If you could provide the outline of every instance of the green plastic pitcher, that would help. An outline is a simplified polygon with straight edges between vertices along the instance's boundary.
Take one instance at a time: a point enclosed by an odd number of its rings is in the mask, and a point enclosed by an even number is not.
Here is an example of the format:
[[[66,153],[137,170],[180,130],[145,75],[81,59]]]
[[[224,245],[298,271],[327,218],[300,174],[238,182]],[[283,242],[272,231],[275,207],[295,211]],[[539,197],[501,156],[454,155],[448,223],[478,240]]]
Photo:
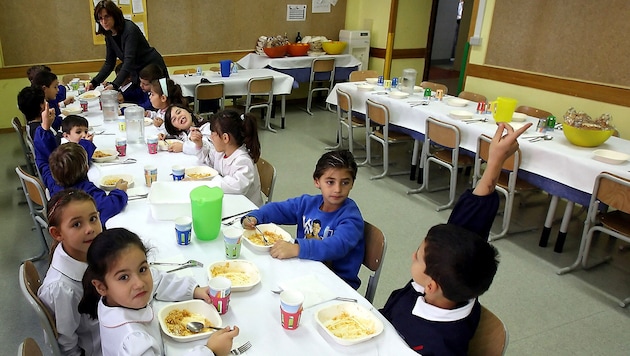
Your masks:
[[[224,194],[221,188],[204,186],[200,186],[190,191],[191,206],[194,232],[198,239],[203,240],[212,240],[216,239],[220,231],[222,212],[222,201]]]

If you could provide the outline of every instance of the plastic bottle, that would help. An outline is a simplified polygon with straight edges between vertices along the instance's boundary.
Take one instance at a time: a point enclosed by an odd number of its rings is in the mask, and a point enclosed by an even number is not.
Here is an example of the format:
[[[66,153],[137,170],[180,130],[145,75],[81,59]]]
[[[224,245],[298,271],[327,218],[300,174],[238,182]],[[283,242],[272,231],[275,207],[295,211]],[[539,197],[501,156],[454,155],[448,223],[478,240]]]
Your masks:
[[[301,34],[300,36],[300,32],[298,32],[296,38],[295,43],[301,43],[302,39]]]
[[[201,66],[197,66],[196,71],[196,75],[198,76],[202,76],[202,70]]]
[[[193,189],[190,193],[192,215],[194,232],[198,239],[203,240],[215,240],[219,234],[221,225],[223,190],[217,187],[209,187],[204,185]]]

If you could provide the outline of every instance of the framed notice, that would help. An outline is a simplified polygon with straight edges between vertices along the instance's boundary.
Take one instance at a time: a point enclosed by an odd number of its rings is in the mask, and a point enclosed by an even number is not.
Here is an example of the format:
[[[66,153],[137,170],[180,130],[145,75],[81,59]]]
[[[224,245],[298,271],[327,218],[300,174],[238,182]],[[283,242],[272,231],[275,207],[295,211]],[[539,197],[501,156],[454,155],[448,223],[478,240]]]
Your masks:
[[[124,18],[133,21],[140,29],[148,40],[149,38],[148,33],[146,0],[113,0],[122,11]],[[101,1],[99,0],[88,0],[90,4],[90,14],[92,29],[93,43],[96,45],[105,45],[105,40],[104,36],[96,34],[98,24],[95,21],[93,15],[95,6]]]

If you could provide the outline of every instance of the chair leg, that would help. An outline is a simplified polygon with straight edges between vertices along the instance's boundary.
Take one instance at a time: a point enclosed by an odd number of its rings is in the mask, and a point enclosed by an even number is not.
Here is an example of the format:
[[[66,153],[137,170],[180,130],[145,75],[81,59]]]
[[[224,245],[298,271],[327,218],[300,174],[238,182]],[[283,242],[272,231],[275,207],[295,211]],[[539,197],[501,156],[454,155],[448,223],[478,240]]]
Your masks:
[[[448,203],[444,205],[436,207],[436,211],[440,211],[445,210],[450,208],[454,205],[455,197],[455,192],[457,183],[457,179],[458,171],[457,167],[449,167],[450,175],[449,199]]]
[[[388,144],[384,142],[383,147],[383,171],[381,174],[373,176],[370,177],[370,180],[380,179],[386,176],[388,171],[389,162],[388,161]]]
[[[366,155],[365,160],[357,164],[359,166],[371,165],[371,140],[369,136],[372,129],[368,126],[366,126],[365,135],[365,145]]]
[[[278,132],[274,129],[272,127],[270,123],[272,108],[270,107],[266,110],[265,121],[265,125],[266,129],[274,133]]]
[[[586,218],[584,224],[584,228],[582,236],[580,245],[578,250],[578,254],[576,259],[572,265],[559,269],[555,272],[559,275],[565,274],[571,272],[579,267],[582,261],[586,243],[588,239],[589,243],[591,238],[587,239],[587,236],[593,233],[592,232],[590,227],[591,215],[590,217],[591,209],[589,209],[589,214]]]
[[[343,140],[342,127],[341,121],[338,120],[338,126],[336,134],[337,144],[338,145],[325,147],[326,150],[334,150],[339,149],[341,148],[343,144],[342,145]]]

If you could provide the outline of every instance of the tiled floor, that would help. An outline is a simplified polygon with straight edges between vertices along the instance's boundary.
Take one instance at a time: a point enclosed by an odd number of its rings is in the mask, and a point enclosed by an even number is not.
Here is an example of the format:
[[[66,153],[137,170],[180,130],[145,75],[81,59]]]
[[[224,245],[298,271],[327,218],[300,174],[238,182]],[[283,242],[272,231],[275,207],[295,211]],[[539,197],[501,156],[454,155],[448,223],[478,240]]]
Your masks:
[[[583,220],[583,213],[571,223],[564,254],[553,253],[552,247],[538,248],[539,230],[512,235],[495,243],[501,255],[499,271],[490,290],[480,298],[481,303],[500,316],[511,334],[507,355],[626,355],[630,349],[630,308],[622,309],[600,292],[600,288],[620,297],[630,296],[630,252],[615,250],[613,263],[588,271],[580,271],[564,276],[555,275],[556,269],[571,263],[575,257]],[[450,211],[435,212],[435,201],[445,201],[445,192],[407,195],[405,191],[418,185],[404,176],[392,177],[371,181],[368,177],[378,173],[381,167],[362,167],[351,194],[361,208],[364,218],[383,230],[388,240],[388,249],[375,301],[376,307],[381,307],[391,291],[404,285],[410,278],[410,259],[429,227],[446,221]],[[0,177],[6,182],[0,188],[0,224],[3,234],[0,244],[0,301],[3,324],[0,330],[0,355],[14,355],[19,342],[26,337],[34,337],[42,344],[41,330],[33,312],[24,300],[18,288],[17,271],[21,260],[39,253],[40,245],[34,232],[30,230],[31,222],[25,205],[17,205],[23,199],[14,170],[16,164],[24,161],[15,134],[1,135],[5,147],[0,153]],[[280,200],[305,193],[317,193],[312,182],[312,173],[316,160],[324,151],[324,147],[334,144],[336,123],[334,114],[318,110],[313,117],[289,104],[286,129],[274,134],[267,131],[260,131],[264,158],[274,165],[279,173],[273,200]],[[516,210],[514,219],[519,225],[540,227],[546,213],[547,196],[538,195]],[[395,169],[406,168],[410,158],[410,147],[401,147],[391,154],[398,163]],[[467,177],[460,176],[459,192],[465,189],[468,182]],[[45,262],[38,262],[39,273],[44,273],[47,266]],[[441,170],[434,169],[434,179],[443,179]],[[552,245],[557,231],[557,223],[552,234]],[[607,239],[602,238],[601,245],[605,245]],[[559,206],[558,217],[563,212]]]

